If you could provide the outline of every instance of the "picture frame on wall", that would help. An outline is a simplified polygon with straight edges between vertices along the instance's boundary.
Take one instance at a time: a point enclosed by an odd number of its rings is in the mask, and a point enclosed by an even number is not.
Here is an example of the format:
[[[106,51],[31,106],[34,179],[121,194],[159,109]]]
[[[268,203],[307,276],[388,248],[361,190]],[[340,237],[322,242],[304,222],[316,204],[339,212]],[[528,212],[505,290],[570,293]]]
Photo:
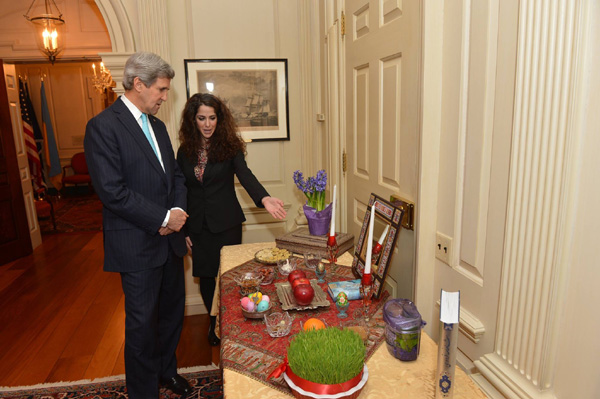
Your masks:
[[[197,93],[211,93],[220,98],[229,108],[239,128],[243,139],[249,141],[289,140],[289,117],[287,67],[287,59],[184,59],[185,67],[187,98]]]

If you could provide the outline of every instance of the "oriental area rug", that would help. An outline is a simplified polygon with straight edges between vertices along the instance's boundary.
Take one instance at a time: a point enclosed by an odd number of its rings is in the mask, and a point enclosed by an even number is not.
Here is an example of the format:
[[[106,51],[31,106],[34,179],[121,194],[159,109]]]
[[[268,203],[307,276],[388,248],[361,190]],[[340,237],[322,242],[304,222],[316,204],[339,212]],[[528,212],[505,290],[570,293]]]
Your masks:
[[[85,193],[81,194],[76,192],[68,192],[60,197],[50,197],[53,204],[56,222],[56,231],[50,218],[40,218],[39,222],[42,234],[72,233],[90,231],[102,231],[102,205],[97,195],[92,193]]]
[[[0,387],[0,399],[127,399],[124,375],[87,381],[67,382],[52,384],[43,384],[27,387],[18,387],[12,388]],[[222,372],[219,368],[203,366],[199,367],[179,369],[179,373],[187,379],[194,390],[187,398],[199,399],[203,398],[212,399],[223,398],[222,377]],[[160,399],[175,399],[181,397],[163,388],[160,393]]]
[[[358,300],[350,301],[350,306],[347,311],[349,317],[341,319],[337,317],[338,312],[336,306],[327,294],[330,305],[306,310],[289,310],[290,314],[294,319],[290,334],[280,338],[272,338],[267,334],[263,319],[246,319],[241,312],[240,297],[240,290],[234,278],[264,265],[253,260],[245,263],[223,274],[220,280],[220,301],[221,361],[224,367],[243,374],[283,393],[292,396],[292,392],[282,376],[275,379],[267,379],[270,373],[278,367],[284,360],[290,340],[301,328],[301,323],[310,318],[319,318],[329,326],[343,327],[360,326],[366,327],[368,331],[365,361],[369,358],[384,341],[385,335],[385,323],[383,319],[383,306],[390,295],[385,290],[380,298],[373,301],[368,310],[369,320],[365,322],[362,301]],[[286,277],[279,276],[270,284],[261,286],[261,292],[270,296],[271,306],[274,312],[281,311],[282,305],[278,297],[275,284],[286,281]],[[345,266],[327,266],[327,281],[353,280],[352,269]],[[309,279],[315,279],[314,271],[304,268],[303,261],[298,258],[292,258],[298,269],[305,271]],[[327,282],[318,284],[327,293]]]

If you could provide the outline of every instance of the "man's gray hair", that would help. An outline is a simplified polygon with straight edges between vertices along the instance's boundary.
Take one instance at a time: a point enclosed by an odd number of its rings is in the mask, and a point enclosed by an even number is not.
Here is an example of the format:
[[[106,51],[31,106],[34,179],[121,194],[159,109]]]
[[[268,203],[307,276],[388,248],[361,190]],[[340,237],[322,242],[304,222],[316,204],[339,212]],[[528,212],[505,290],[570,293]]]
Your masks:
[[[135,77],[139,77],[142,82],[148,87],[152,85],[156,80],[158,78],[167,78],[172,79],[175,75],[173,68],[159,56],[153,53],[140,51],[130,56],[125,65],[123,80],[123,86],[126,90],[130,90],[133,88],[133,84]]]

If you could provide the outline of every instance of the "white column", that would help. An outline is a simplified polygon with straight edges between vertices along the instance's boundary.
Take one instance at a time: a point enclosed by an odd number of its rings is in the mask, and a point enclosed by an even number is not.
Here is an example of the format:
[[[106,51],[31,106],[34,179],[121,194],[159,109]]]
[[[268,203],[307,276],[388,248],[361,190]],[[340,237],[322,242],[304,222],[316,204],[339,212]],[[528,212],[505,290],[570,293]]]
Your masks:
[[[565,216],[569,205],[564,194],[570,183],[567,172],[574,161],[569,155],[572,150],[569,145],[576,133],[570,127],[575,68],[578,55],[577,44],[581,1],[575,0],[535,1],[525,0],[520,2],[518,34],[518,48],[508,205],[499,312],[494,352],[486,355],[475,362],[480,372],[507,398],[555,398],[552,388],[558,342],[559,326],[558,316],[565,296],[563,288],[567,264],[563,261],[569,232],[569,222]]]

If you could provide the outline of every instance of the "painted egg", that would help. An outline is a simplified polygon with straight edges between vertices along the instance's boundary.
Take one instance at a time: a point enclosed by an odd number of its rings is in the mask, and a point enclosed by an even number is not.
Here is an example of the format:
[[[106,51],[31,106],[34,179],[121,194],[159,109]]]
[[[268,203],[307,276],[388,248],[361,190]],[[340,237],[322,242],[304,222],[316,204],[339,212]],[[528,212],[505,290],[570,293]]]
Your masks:
[[[269,303],[264,301],[259,302],[257,307],[257,311],[260,312],[266,311],[269,307]]]
[[[336,298],[336,303],[343,306],[344,305],[348,302],[348,298],[346,293],[342,291],[342,292],[339,293]]]
[[[252,300],[251,299],[247,297],[243,297],[241,300],[241,306],[245,308],[248,303],[248,302],[252,302]]]
[[[253,303],[255,302],[249,301],[243,307],[246,311],[251,312],[253,312],[255,310],[255,306],[257,306]]]
[[[270,297],[267,295],[263,295],[262,298],[262,300],[260,301],[268,303],[270,302]]]
[[[254,293],[248,295],[248,296],[253,302],[258,303],[261,301],[262,297],[262,293],[260,292],[256,292]]]

